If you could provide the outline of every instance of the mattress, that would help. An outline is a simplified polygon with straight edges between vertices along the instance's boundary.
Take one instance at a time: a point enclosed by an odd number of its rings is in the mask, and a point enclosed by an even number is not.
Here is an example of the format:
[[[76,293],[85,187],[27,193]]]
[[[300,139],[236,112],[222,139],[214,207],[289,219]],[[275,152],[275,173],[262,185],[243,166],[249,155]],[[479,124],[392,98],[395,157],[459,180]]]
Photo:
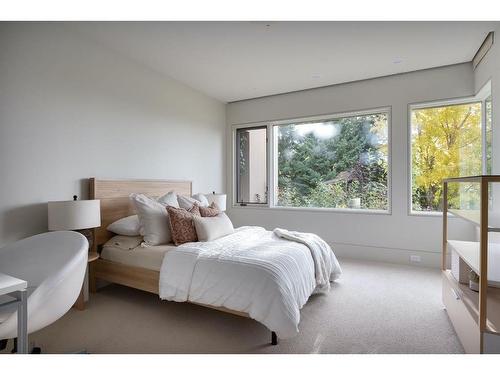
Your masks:
[[[144,268],[156,271],[160,271],[161,266],[165,253],[176,248],[173,244],[162,245],[158,246],[141,247],[140,245],[130,250],[116,245],[112,238],[103,247],[99,258],[130,266]]]

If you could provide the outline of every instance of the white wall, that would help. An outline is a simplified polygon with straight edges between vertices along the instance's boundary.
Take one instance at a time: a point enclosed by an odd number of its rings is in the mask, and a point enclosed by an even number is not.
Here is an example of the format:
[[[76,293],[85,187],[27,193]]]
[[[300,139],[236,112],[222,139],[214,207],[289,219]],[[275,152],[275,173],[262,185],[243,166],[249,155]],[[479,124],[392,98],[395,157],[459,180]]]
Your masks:
[[[474,95],[474,75],[470,63],[456,65],[303,91],[232,103],[228,104],[226,116],[229,130],[235,124],[249,123],[352,111],[390,106],[392,110],[392,213],[387,215],[329,212],[318,212],[273,208],[234,207],[229,209],[229,213],[236,225],[261,225],[271,229],[278,226],[303,231],[314,231],[334,245],[339,255],[407,263],[411,253],[422,256],[422,264],[438,266],[441,252],[442,221],[440,216],[412,216],[408,214],[408,145],[407,138],[408,116],[408,104]],[[466,238],[473,235],[472,228],[460,221],[452,220],[450,232],[454,238]],[[228,177],[227,190],[231,193],[232,160],[228,160]],[[227,142],[230,151],[231,137],[228,133]]]
[[[497,97],[500,90],[500,26],[495,31],[494,38],[496,41],[477,67],[474,72],[475,87],[475,91],[478,91],[491,79],[492,103],[492,174],[500,174],[500,147],[495,147],[496,145],[500,145],[500,98]]]
[[[62,24],[50,23],[5,23],[0,24],[0,245],[47,230],[46,201],[71,199],[72,194],[87,197],[87,186],[83,180],[89,177],[171,179],[192,179],[194,191],[221,191],[225,185],[225,105],[171,79],[167,78],[75,33]]]

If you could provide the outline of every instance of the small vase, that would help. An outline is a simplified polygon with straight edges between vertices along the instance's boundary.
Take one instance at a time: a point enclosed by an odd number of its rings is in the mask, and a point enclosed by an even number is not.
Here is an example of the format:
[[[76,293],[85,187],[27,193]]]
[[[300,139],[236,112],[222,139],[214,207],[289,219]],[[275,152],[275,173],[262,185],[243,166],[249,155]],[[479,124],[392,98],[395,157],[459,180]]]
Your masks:
[[[349,199],[348,203],[348,207],[352,209],[360,209],[361,207],[361,198],[351,198],[353,199]]]

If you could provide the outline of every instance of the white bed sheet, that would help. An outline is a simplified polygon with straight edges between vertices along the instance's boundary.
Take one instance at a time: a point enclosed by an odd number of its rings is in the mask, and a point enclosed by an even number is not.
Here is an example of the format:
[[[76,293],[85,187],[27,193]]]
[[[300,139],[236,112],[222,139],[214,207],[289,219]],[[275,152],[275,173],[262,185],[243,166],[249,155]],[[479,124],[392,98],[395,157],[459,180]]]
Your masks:
[[[170,251],[176,249],[176,246],[172,244],[144,247],[138,246],[131,250],[120,248],[119,246],[113,245],[113,239],[110,239],[103,247],[100,257],[103,259],[126,265],[160,271],[162,262],[165,254]]]

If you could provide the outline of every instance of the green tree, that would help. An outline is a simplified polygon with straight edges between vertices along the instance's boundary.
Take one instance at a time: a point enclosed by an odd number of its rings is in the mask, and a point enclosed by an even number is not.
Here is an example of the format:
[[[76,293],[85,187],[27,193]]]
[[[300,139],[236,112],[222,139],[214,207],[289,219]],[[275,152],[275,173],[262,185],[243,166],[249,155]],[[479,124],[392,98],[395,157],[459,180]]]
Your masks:
[[[278,204],[286,206],[340,207],[347,207],[350,199],[361,198],[362,208],[387,209],[387,114],[376,114],[365,116],[356,116],[318,123],[282,125],[278,129]],[[331,133],[330,135],[316,134],[316,130],[326,126]],[[304,126],[308,126],[309,131],[304,133]]]

